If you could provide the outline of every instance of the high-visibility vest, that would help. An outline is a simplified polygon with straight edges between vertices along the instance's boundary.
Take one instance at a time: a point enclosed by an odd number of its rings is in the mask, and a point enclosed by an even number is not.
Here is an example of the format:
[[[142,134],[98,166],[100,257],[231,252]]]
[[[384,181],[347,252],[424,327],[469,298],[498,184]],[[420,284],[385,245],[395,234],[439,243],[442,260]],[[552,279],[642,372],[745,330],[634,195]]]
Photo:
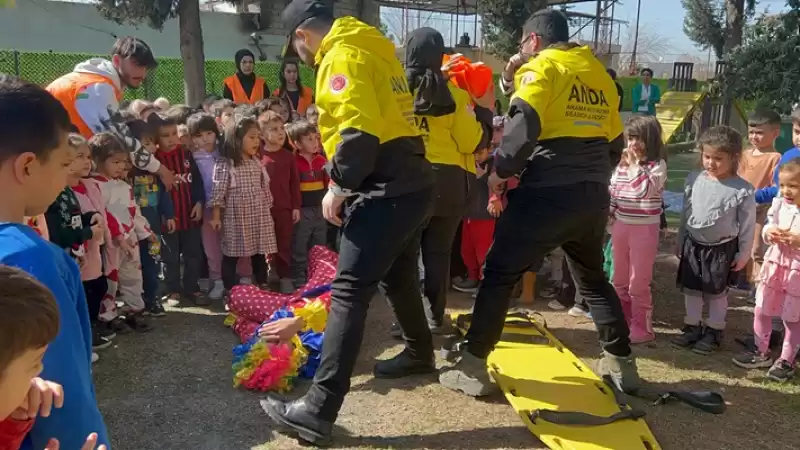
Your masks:
[[[118,102],[123,98],[123,91],[115,85],[112,80],[107,77],[98,74],[78,72],[71,72],[53,81],[46,89],[52,95],[62,103],[69,115],[72,124],[77,127],[81,135],[88,139],[92,137],[96,132],[89,127],[81,117],[76,108],[76,101],[81,92],[88,86],[98,83],[106,83],[113,87]]]
[[[264,79],[257,76],[255,76],[255,83],[249,97],[248,97],[237,76],[235,74],[224,79],[223,83],[232,92],[234,104],[254,104],[263,99],[265,94],[264,89]]]
[[[307,109],[313,102],[313,94],[312,90],[308,87],[304,86],[301,90],[296,111],[299,115],[304,116]],[[273,91],[272,95],[276,97],[280,96],[280,88],[278,88]],[[291,100],[289,103],[291,104]]]

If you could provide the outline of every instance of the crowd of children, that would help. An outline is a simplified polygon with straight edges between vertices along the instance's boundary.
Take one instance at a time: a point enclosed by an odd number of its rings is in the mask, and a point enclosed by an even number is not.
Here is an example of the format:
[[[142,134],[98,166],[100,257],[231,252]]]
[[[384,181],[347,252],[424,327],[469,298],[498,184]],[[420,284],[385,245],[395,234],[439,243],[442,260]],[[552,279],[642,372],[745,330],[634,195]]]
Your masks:
[[[748,291],[755,307],[754,338],[743,340],[748,351],[732,359],[736,365],[747,368],[767,368],[769,378],[784,382],[794,375],[800,343],[800,286],[795,281],[800,262],[800,212],[796,205],[800,203],[800,162],[798,149],[788,150],[783,157],[773,148],[780,133],[781,117],[773,111],[757,111],[748,118],[749,149],[744,148],[741,135],[730,127],[712,127],[698,136],[699,167],[686,178],[676,253],[679,259],[676,282],[685,298],[685,324],[680,335],[671,340],[672,344],[706,356],[721,347],[726,323],[729,292],[731,288]],[[610,208],[608,245],[605,254],[607,275],[621,301],[633,345],[654,341],[652,280],[662,230],[666,224],[663,195],[667,179],[667,161],[660,125],[654,116],[634,115],[625,124],[626,147],[610,179]],[[493,235],[495,219],[502,214],[506,193],[515,186],[511,183],[502,195],[489,192],[485,179],[491,171],[492,159],[488,154],[476,156],[478,179],[472,206],[463,221],[459,245],[466,273],[453,279],[453,289],[475,294],[482,276],[482,266]],[[558,248],[548,258],[549,282],[539,290],[540,297],[550,300],[550,309],[565,310],[563,292],[574,291],[564,260],[564,251]],[[526,273],[517,289],[517,307],[533,303],[536,273]],[[577,293],[569,315],[592,317],[586,305]],[[795,146],[800,144],[800,109],[793,114]],[[499,145],[504,119],[495,120],[495,148]],[[769,351],[780,346],[779,357],[773,357]]]
[[[79,265],[93,325],[93,350],[107,348],[118,333],[150,331],[154,326],[147,317],[165,316],[164,304],[175,306],[185,300],[189,305],[206,306],[222,299],[235,284],[252,284],[290,294],[306,282],[307,253],[314,245],[327,245],[329,233],[319,205],[329,185],[313,105],[305,107],[306,118],[298,116],[285,97],[270,98],[253,105],[234,105],[230,100],[211,98],[197,111],[184,105],[170,105],[162,99],[153,103],[137,99],[122,112],[128,131],[175,174],[175,185],[168,187],[154,174],[131,167],[126,146],[112,133],[98,133],[87,141],[76,133],[69,136],[72,155],[68,185],[46,212],[35,221],[44,236],[66,250]],[[164,292],[159,292],[160,278],[164,280]]]

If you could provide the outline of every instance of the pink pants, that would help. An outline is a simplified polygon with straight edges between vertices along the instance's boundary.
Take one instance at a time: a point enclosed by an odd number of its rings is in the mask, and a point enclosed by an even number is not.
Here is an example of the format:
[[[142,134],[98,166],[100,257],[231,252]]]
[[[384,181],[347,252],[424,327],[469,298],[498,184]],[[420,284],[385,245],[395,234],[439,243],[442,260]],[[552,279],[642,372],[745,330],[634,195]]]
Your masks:
[[[201,229],[201,233],[204,250],[208,262],[209,278],[214,281],[221,280],[221,267],[222,263],[221,242],[221,237],[219,232],[213,230],[210,224],[212,214],[212,210],[207,208],[204,213],[203,221]],[[252,277],[252,268],[249,258],[239,258],[237,269],[239,276],[246,277]]]
[[[652,315],[653,305],[650,284],[652,280],[653,270],[658,248],[660,227],[659,223],[639,225],[626,224],[618,220],[613,224],[612,233],[612,247],[614,266],[613,285],[621,301],[625,315],[631,331],[630,338],[633,343],[648,341],[654,338],[652,323]]]
[[[756,344],[760,353],[766,354],[768,350],[770,338],[772,331],[772,316],[765,314],[761,307],[757,306],[754,312],[754,331]],[[782,359],[793,365],[797,354],[800,349],[800,322],[788,322],[784,321],[785,333],[780,359]]]

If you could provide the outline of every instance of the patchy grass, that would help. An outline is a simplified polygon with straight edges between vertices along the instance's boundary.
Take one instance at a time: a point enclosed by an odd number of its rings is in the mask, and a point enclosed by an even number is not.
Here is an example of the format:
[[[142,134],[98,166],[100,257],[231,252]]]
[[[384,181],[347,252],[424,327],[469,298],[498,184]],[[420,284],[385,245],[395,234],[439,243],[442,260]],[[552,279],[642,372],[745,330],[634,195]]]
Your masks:
[[[160,328],[146,335],[119,336],[116,346],[101,353],[101,361],[95,365],[96,392],[117,450],[180,448],[199,450],[302,449],[295,441],[272,434],[258,401],[263,395],[231,388],[230,350],[237,341],[229,329],[223,327],[220,313],[194,308],[172,310],[167,318],[155,321]],[[684,312],[682,297],[674,286],[675,258],[662,252],[657,263],[654,290],[657,342],[636,348],[642,377],[662,388],[709,389],[722,393],[730,407],[723,416],[710,415],[679,404],[656,407],[640,404],[646,411],[648,424],[664,449],[799,449],[797,425],[800,414],[800,386],[796,383],[781,384],[765,381],[763,371],[748,371],[732,366],[730,359],[740,349],[732,339],[751,330],[751,311],[740,298],[731,300],[725,347],[719,353],[706,357],[671,347],[667,339],[678,332]],[[433,376],[396,380],[376,380],[370,375],[374,359],[390,357],[402,348],[387,335],[392,315],[382,299],[376,298],[369,315],[367,330],[352,385],[337,424],[335,449],[537,449],[544,448],[527,430],[500,395],[481,402],[455,394],[437,385]],[[555,334],[582,359],[593,360],[599,352],[592,323],[547,310],[544,302],[538,300],[535,306],[541,310]],[[451,299],[453,308],[469,308],[470,298],[453,292]],[[672,235],[663,241],[663,249],[672,248]]]

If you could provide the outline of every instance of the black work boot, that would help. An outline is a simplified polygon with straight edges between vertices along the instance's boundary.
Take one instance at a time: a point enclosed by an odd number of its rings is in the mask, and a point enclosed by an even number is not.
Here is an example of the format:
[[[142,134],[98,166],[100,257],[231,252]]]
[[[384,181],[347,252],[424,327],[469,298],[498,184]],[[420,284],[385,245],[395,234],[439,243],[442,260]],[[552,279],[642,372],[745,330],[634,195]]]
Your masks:
[[[262,407],[270,419],[277,427],[276,431],[318,446],[323,446],[330,443],[333,423],[321,419],[310,413],[304,397],[288,403],[273,396],[269,396],[260,402]]]
[[[435,372],[435,368],[433,356],[424,360],[420,360],[412,357],[406,348],[401,353],[390,359],[377,362],[374,367],[374,374],[375,378],[394,379],[419,374],[423,374]]]
[[[671,340],[671,343],[679,347],[686,348],[694,346],[703,336],[703,328],[699,325],[688,325],[688,324],[683,327],[681,335]]]

